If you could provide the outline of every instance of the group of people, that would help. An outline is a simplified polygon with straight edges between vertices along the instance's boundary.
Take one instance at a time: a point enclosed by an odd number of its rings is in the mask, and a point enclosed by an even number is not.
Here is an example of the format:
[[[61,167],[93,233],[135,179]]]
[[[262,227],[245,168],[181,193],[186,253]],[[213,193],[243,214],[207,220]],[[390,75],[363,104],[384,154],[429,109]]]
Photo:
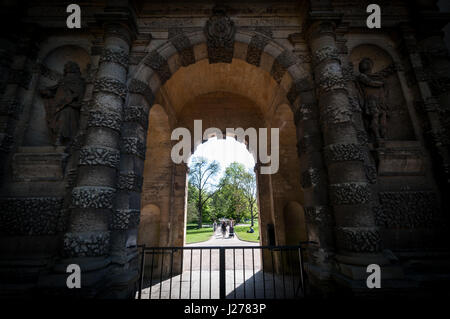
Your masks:
[[[228,229],[228,237],[234,237],[234,221],[232,220],[227,221],[223,220],[224,221],[220,222],[220,230],[222,234],[222,238],[226,238],[226,235]],[[215,221],[214,220],[213,227],[214,232],[216,232],[219,228],[219,224]]]

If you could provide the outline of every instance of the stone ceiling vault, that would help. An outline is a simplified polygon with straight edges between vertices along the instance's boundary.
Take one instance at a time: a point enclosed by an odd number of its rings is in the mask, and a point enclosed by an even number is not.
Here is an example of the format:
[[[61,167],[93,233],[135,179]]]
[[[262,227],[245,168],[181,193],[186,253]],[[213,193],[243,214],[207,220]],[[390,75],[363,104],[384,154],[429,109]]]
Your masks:
[[[177,118],[171,123],[178,122],[185,107],[191,105],[194,100],[198,97],[213,93],[222,92],[229,93],[233,95],[237,95],[250,100],[256,105],[266,121],[270,122],[274,111],[281,103],[286,103],[286,92],[273,79],[268,72],[235,58],[231,64],[220,63],[210,64],[206,58],[194,64],[179,69],[165,84],[159,91],[155,102],[162,105],[166,108],[166,112]]]

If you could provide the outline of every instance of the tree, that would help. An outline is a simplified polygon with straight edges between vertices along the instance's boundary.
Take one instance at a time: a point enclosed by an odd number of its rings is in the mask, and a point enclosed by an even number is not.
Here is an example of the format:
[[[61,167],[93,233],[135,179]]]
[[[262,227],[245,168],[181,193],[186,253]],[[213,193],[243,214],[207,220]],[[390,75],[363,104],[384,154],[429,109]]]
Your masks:
[[[250,210],[251,226],[252,228],[254,225],[254,220],[258,215],[257,209],[257,205],[256,200],[257,202],[256,191],[257,190],[256,183],[256,178],[254,172],[250,171],[243,172],[241,180],[241,185],[243,192],[245,198],[247,202],[248,208]]]
[[[198,192],[196,188],[190,183],[192,182],[188,182],[188,193],[187,214],[187,223],[189,224],[194,222],[198,223],[198,213],[197,204]]]
[[[212,181],[217,174],[220,170],[219,163],[215,161],[209,162],[206,158],[200,157],[194,157],[192,160],[189,173],[189,181],[192,186],[196,189],[196,201],[198,213],[198,228],[202,228],[203,214],[207,201],[213,196],[217,189],[217,186],[213,185]]]
[[[215,195],[213,200],[214,210],[222,213],[225,217],[235,219],[238,224],[243,218],[250,216],[253,227],[255,217],[257,217],[256,192],[256,183],[254,175],[251,171],[247,171],[243,165],[235,162],[226,168],[225,173],[220,182],[220,190]]]

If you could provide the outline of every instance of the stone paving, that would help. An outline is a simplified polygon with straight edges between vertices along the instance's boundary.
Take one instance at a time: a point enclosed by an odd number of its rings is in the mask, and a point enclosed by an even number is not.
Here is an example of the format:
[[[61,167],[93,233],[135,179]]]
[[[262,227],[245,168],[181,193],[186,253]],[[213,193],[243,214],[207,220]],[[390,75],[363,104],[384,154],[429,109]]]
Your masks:
[[[183,273],[164,280],[154,279],[151,286],[149,279],[145,280],[142,292],[142,299],[164,299],[219,299],[219,249],[203,250],[195,249],[195,247],[205,247],[224,246],[229,247],[238,246],[255,247],[255,249],[227,249],[225,257],[226,293],[227,298],[293,298],[298,291],[299,278],[287,275],[283,276],[270,273],[263,273],[261,267],[261,257],[259,244],[240,240],[236,237],[229,238],[227,234],[224,238],[220,232],[216,232],[209,241],[185,245],[193,248],[191,264],[191,250],[184,250],[183,267]],[[201,268],[200,265],[200,255],[201,257]]]

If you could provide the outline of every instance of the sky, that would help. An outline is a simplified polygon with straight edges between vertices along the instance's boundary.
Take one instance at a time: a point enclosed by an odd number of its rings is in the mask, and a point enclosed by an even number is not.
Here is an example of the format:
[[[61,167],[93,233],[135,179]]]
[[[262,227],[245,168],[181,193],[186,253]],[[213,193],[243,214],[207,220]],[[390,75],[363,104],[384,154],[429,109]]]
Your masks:
[[[248,169],[253,170],[255,163],[253,157],[248,151],[245,145],[236,141],[234,138],[228,137],[225,139],[218,139],[215,136],[206,142],[198,146],[196,150],[189,160],[188,165],[189,167],[193,157],[204,157],[211,161],[216,160],[220,165],[221,170],[216,179],[220,179],[224,172],[225,168],[233,162],[238,162],[243,164]]]

